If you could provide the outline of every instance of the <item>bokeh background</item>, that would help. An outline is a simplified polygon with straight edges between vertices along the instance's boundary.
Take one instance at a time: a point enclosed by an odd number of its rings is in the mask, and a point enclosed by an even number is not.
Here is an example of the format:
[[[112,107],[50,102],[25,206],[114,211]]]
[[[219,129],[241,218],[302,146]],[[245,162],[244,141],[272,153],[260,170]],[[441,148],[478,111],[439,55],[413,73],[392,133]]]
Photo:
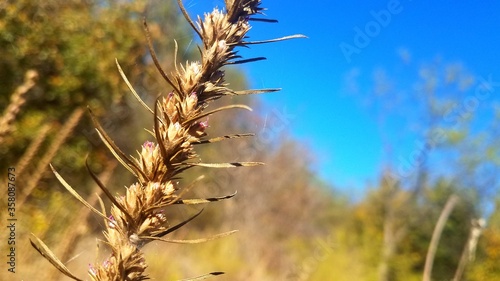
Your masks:
[[[185,174],[182,183],[187,185],[201,173],[206,177],[194,190],[192,196],[214,197],[239,192],[235,198],[206,206],[201,216],[171,236],[176,239],[199,238],[238,228],[238,234],[197,245],[150,243],[145,250],[152,280],[177,280],[215,271],[227,272],[218,280],[423,280],[426,260],[433,260],[432,280],[500,280],[499,151],[499,104],[500,80],[498,51],[500,42],[499,4],[447,1],[432,4],[421,1],[313,1],[307,2],[263,1],[267,18],[278,19],[279,23],[254,22],[249,39],[260,40],[304,33],[308,38],[243,48],[239,53],[246,58],[265,56],[269,59],[227,69],[227,80],[233,88],[283,88],[279,93],[223,100],[218,103],[249,103],[254,112],[228,112],[210,116],[210,135],[253,132],[254,138],[203,147],[199,152],[204,161],[266,161],[263,167],[226,170],[197,169]],[[143,128],[152,128],[152,116],[133,99],[116,68],[115,57],[146,104],[152,104],[157,96],[171,91],[150,60],[141,19],[146,16],[161,64],[168,70],[173,68],[175,39],[179,46],[178,61],[197,60],[196,38],[173,1],[153,0],[146,1],[10,0],[0,3],[0,153],[1,185],[5,187],[7,167],[15,167],[17,191],[16,274],[7,273],[5,261],[1,263],[0,280],[67,280],[29,245],[30,232],[40,237],[77,276],[84,277],[90,263],[101,262],[108,252],[102,242],[102,222],[66,192],[47,167],[50,162],[86,200],[98,206],[97,189],[85,168],[86,157],[92,170],[117,194],[133,180],[100,142],[85,107],[90,107],[122,150],[132,155],[149,136]],[[225,5],[223,1],[186,0],[184,4],[193,17]],[[172,224],[194,215],[200,208],[171,208]],[[444,222],[433,256],[427,257],[439,217],[448,211],[449,215]],[[7,253],[6,230],[0,231],[0,253]],[[2,194],[0,217],[5,224],[7,199]]]

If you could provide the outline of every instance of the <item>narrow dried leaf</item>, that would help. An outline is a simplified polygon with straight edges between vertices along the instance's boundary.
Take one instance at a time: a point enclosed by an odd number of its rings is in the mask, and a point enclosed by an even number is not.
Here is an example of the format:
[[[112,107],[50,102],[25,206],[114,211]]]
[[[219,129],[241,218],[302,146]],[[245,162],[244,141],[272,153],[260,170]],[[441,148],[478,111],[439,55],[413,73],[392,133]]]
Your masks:
[[[293,39],[304,38],[308,38],[307,36],[300,34],[296,34],[294,35],[286,36],[278,38],[266,40],[256,41],[241,42],[240,44],[243,45],[248,45],[261,44],[270,43],[288,40]]]
[[[133,169],[124,161],[114,147],[115,147],[114,142],[109,142],[103,134],[97,129],[96,130],[99,136],[103,142],[108,148],[109,150],[113,155],[119,162],[122,166],[126,168],[130,173],[136,176],[138,176],[137,175]]]
[[[193,181],[187,187],[183,188],[181,192],[179,193],[178,198],[182,198],[182,196],[188,192],[199,182],[205,178],[205,176],[203,175],[201,175],[198,177]],[[174,204],[178,201],[173,201],[172,204]]]
[[[58,270],[65,275],[75,280],[79,281],[83,281],[83,280],[73,275],[69,270],[53,253],[43,242],[42,240],[41,240],[32,233],[31,233],[33,240],[30,237],[30,242],[32,246],[33,247]]]
[[[234,139],[246,137],[250,137],[256,135],[252,133],[245,133],[243,134],[237,134],[227,135],[219,137],[209,139],[205,140],[201,140],[197,142],[193,142],[193,144],[198,144],[213,143],[230,139]]]
[[[232,194],[224,196],[207,198],[191,199],[182,199],[175,202],[175,204],[181,204],[190,205],[203,204],[208,203],[215,202],[227,199],[234,197],[237,193],[238,192],[235,192]]]
[[[99,195],[100,194],[96,194],[96,195],[98,199],[99,205],[101,209],[101,211],[106,217],[106,219],[104,219],[104,225],[108,224],[108,217],[107,217],[105,205],[102,199]]]
[[[176,72],[179,72],[177,64],[178,47],[178,43],[177,40],[174,39],[174,47],[175,45],[174,52],[174,67]]]
[[[230,105],[221,107],[204,113],[196,116],[192,118],[188,119],[183,122],[183,125],[188,124],[191,122],[213,114],[224,110],[233,109],[237,108],[244,109],[251,111],[253,110],[248,106],[239,104],[233,104],[235,105]]]
[[[212,168],[226,168],[241,167],[245,166],[246,167],[262,165],[264,165],[264,163],[260,162],[234,162],[230,163],[186,163],[184,164],[195,166],[207,167]]]
[[[154,131],[155,137],[159,145],[161,155],[163,159],[167,159],[168,158],[165,144],[163,142],[162,137],[160,133],[159,126],[159,122],[157,118],[158,114],[158,106],[159,98],[157,98],[155,102],[155,107],[154,114],[155,118],[154,127]]]
[[[106,133],[104,129],[90,108],[88,108],[89,112],[90,112],[91,118],[95,126],[99,136],[104,143],[119,162],[128,170],[133,174],[137,176],[141,175],[144,179],[148,177],[142,171],[126,154],[122,152],[114,142]]]
[[[201,209],[200,211],[193,216],[182,222],[166,230],[155,235],[155,237],[161,237],[170,233],[180,228],[185,225],[198,216],[202,213],[204,209]]]
[[[179,7],[181,10],[186,20],[197,34],[199,37],[199,38],[203,40],[203,37],[201,33],[196,27],[193,21],[190,17],[183,4],[182,0],[177,0]]]
[[[278,23],[278,20],[271,19],[255,18],[249,18],[249,21],[265,22],[268,23]]]
[[[233,61],[226,62],[227,65],[234,65],[247,63],[252,62],[264,60],[266,60],[266,58],[264,57],[257,57],[255,58],[245,59],[241,60]]]
[[[52,171],[56,177],[61,183],[70,193],[72,195],[85,206],[98,215],[107,220],[110,220],[105,215],[96,209],[92,206],[75,191],[54,168],[51,164],[50,167]]]
[[[220,238],[230,235],[234,233],[238,232],[238,230],[234,230],[230,231],[205,238],[195,239],[169,239],[156,237],[146,236],[141,236],[140,239],[151,240],[155,240],[169,243],[186,244],[195,244],[202,243]]]
[[[197,277],[185,279],[179,280],[180,281],[194,281],[205,280],[211,277],[219,275],[226,274],[223,272],[214,272],[206,274]]]
[[[115,62],[117,66],[119,72],[122,78],[134,96],[142,106],[148,110],[149,112],[153,114],[153,110],[148,106],[147,106],[137,93],[129,81],[122,69],[116,58],[115,57]]]
[[[207,198],[187,199],[182,199],[175,202],[175,204],[194,205],[199,204],[203,204],[212,202],[216,202],[222,200],[231,198],[235,196],[238,192],[236,191],[232,194],[231,194],[223,196],[211,197]]]
[[[124,213],[128,220],[129,221],[134,221],[133,219],[123,206],[116,199],[104,185],[97,176],[90,168],[88,164],[88,157],[85,162],[87,170],[93,179],[112,203],[119,209]]]
[[[282,90],[279,88],[276,88],[272,89],[261,89],[251,90],[253,89],[248,90],[234,91],[233,93],[237,95],[244,95],[257,94],[273,92],[276,92]]]
[[[157,69],[160,73],[163,78],[179,93],[180,93],[179,89],[178,89],[162,68],[159,62],[155,51],[152,42],[152,40],[151,35],[146,21],[144,18],[143,23],[146,35],[147,42],[151,57]]]

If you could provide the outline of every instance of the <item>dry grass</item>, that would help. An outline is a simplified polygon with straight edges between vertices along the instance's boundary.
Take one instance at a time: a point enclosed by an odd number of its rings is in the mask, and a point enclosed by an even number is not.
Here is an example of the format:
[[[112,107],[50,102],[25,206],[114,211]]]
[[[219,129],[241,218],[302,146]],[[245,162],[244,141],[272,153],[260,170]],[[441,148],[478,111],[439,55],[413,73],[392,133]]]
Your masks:
[[[121,164],[136,177],[136,181],[126,188],[124,195],[114,196],[98,177],[87,166],[89,173],[112,204],[108,214],[101,199],[100,211],[80,196],[70,184],[52,168],[55,175],[68,191],[84,205],[105,221],[104,242],[109,248],[111,254],[102,262],[90,266],[88,272],[91,280],[145,280],[149,278],[145,272],[147,265],[142,248],[151,241],[161,241],[169,243],[198,243],[235,233],[231,231],[206,238],[190,240],[168,239],[163,237],[183,226],[200,214],[201,211],[190,218],[175,225],[168,225],[169,206],[178,205],[198,205],[231,198],[235,194],[219,197],[187,199],[183,197],[202,177],[187,185],[178,182],[182,172],[193,167],[228,168],[261,165],[261,162],[203,163],[196,152],[195,146],[249,136],[252,134],[238,134],[209,138],[206,131],[208,126],[208,116],[225,110],[238,109],[251,110],[248,106],[235,104],[220,107],[209,111],[205,110],[211,102],[225,96],[243,95],[276,91],[276,89],[234,91],[225,83],[223,66],[256,61],[264,58],[240,59],[234,48],[254,44],[284,40],[302,36],[290,36],[268,41],[252,42],[245,41],[251,20],[270,22],[274,21],[254,17],[262,12],[259,0],[226,0],[226,12],[216,9],[194,24],[184,8],[182,2],[178,1],[179,6],[185,17],[203,43],[199,47],[201,60],[179,64],[175,61],[175,71],[169,75],[163,71],[154,52],[146,23],[144,23],[152,58],[159,72],[174,90],[166,96],[158,97],[152,109],[140,99],[126,77],[117,61],[117,66],[122,77],[136,98],[151,114],[155,126],[149,130],[153,141],[145,141],[136,157],[129,156],[120,150],[91,113],[97,131],[102,140]],[[82,280],[72,274],[48,248],[43,242],[34,236],[31,244],[60,271],[75,280]],[[213,272],[190,280],[223,274],[220,272]]]
[[[50,145],[49,149],[46,151],[38,162],[34,172],[30,177],[22,193],[20,193],[17,199],[17,204],[19,207],[22,206],[33,190],[37,185],[44,173],[47,169],[47,167],[65,141],[72,133],[76,126],[77,126],[83,115],[84,111],[82,108],[76,108],[73,112],[69,118],[64,124]]]
[[[11,96],[11,101],[8,106],[5,110],[3,115],[0,120],[0,144],[2,143],[5,136],[11,131],[13,127],[13,123],[17,115],[22,107],[25,103],[26,99],[25,95],[36,85],[36,81],[38,77],[38,73],[33,70],[28,70],[25,74],[24,83],[17,88]]]

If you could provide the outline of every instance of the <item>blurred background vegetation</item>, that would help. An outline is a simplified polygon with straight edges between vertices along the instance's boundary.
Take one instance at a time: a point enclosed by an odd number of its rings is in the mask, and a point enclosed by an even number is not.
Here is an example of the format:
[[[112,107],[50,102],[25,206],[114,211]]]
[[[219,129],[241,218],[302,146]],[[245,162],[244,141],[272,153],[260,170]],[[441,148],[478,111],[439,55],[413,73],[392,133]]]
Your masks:
[[[231,237],[196,245],[152,243],[145,247],[150,274],[155,280],[176,280],[213,271],[228,272],[218,280],[421,280],[432,233],[447,200],[454,194],[460,198],[446,222],[437,248],[432,272],[433,280],[451,280],[456,274],[462,255],[467,263],[461,280],[500,280],[500,217],[497,203],[489,207],[487,214],[480,204],[485,196],[494,197],[496,193],[486,188],[492,182],[477,172],[496,164],[496,131],[482,131],[471,140],[466,129],[444,128],[440,149],[474,151],[457,160],[456,174],[429,177],[426,164],[418,165],[413,181],[401,183],[394,176],[396,168],[388,167],[381,173],[379,182],[367,186],[365,196],[353,199],[342,191],[321,181],[312,170],[313,158],[305,145],[293,139],[285,130],[265,131],[266,125],[280,126],[279,114],[266,111],[256,96],[220,101],[249,103],[256,111],[252,113],[230,112],[210,117],[210,136],[251,132],[268,134],[257,138],[202,147],[199,154],[205,161],[264,161],[264,167],[230,170],[196,170],[186,174],[183,181],[186,185],[202,172],[207,178],[192,191],[200,196],[218,196],[238,191],[236,198],[206,206],[203,215],[175,234],[174,238],[197,238],[233,229],[240,231]],[[7,0],[0,5],[0,110],[5,121],[0,137],[0,170],[15,166],[17,179],[18,257],[17,280],[67,280],[29,246],[29,233],[33,232],[45,241],[77,276],[86,276],[87,265],[106,255],[106,248],[97,246],[103,223],[65,192],[48,169],[49,162],[90,202],[97,204],[97,189],[85,170],[85,160],[88,154],[90,167],[118,194],[131,180],[126,170],[119,166],[100,141],[86,112],[87,105],[95,112],[108,132],[122,149],[132,155],[149,136],[143,128],[151,128],[151,115],[140,107],[129,93],[116,68],[115,57],[141,97],[150,105],[159,94],[169,93],[169,88],[156,71],[148,55],[141,17],[146,15],[159,57],[167,70],[173,66],[174,38],[179,44],[179,61],[197,59],[192,33],[172,1],[165,1]],[[438,127],[433,117],[443,112],[453,96],[438,100],[436,93],[444,90],[433,84],[432,75],[423,75],[421,81],[427,94],[420,104],[428,109],[420,124],[429,135]],[[228,69],[227,80],[236,89],[247,88],[246,78],[240,69]],[[173,210],[175,218],[182,219],[192,215],[197,209],[180,208]],[[476,248],[471,246],[471,231],[481,232]],[[426,71],[446,71],[457,73],[444,66],[432,66]],[[26,73],[36,73],[26,91],[18,87],[29,85]],[[487,220],[484,230],[476,226],[480,218]],[[2,270],[0,280],[13,277]],[[451,78],[449,84],[460,84],[463,80]],[[5,254],[7,245],[1,243],[0,250]],[[1,209],[6,210],[6,200],[1,200]]]

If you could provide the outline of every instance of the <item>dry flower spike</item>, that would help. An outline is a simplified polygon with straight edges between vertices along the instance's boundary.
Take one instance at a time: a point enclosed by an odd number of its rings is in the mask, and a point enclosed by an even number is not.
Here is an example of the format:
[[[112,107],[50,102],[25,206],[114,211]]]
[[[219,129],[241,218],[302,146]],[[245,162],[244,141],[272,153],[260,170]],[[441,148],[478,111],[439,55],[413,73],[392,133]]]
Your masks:
[[[89,275],[92,280],[145,280],[150,278],[144,273],[147,266],[141,248],[150,241],[155,240],[173,243],[198,243],[226,236],[236,232],[232,231],[206,238],[191,240],[175,240],[162,237],[180,228],[199,215],[201,211],[192,217],[174,226],[167,225],[167,206],[175,204],[202,204],[232,198],[235,194],[220,197],[187,199],[182,197],[191,186],[179,186],[175,181],[184,170],[198,166],[217,168],[225,168],[260,165],[260,162],[204,163],[197,161],[196,145],[249,136],[250,134],[238,134],[209,138],[206,131],[208,124],[205,117],[218,112],[231,109],[251,109],[244,105],[233,105],[221,107],[210,111],[204,111],[210,102],[227,95],[239,95],[272,92],[279,89],[268,89],[237,91],[231,90],[225,82],[223,66],[261,60],[265,58],[240,59],[235,48],[248,45],[273,42],[305,36],[297,35],[264,41],[245,41],[250,21],[276,22],[275,21],[254,17],[262,12],[259,0],[226,0],[226,12],[216,9],[195,23],[189,16],[180,0],[178,4],[183,14],[203,43],[199,47],[201,60],[179,64],[175,61],[175,72],[170,74],[165,73],[159,63],[153,48],[147,25],[144,21],[145,30],[152,58],[159,72],[172,88],[172,92],[165,97],[159,97],[152,110],[141,100],[126,77],[118,62],[117,66],[121,76],[137,100],[152,114],[154,125],[151,133],[156,142],[145,141],[136,157],[129,156],[119,149],[107,134],[89,109],[97,131],[102,140],[120,163],[136,177],[137,181],[128,187],[123,196],[113,196],[87,165],[89,173],[112,203],[109,215],[104,207],[99,211],[85,201],[57,172],[51,165],[52,170],[61,183],[74,197],[104,220],[106,228],[104,232],[105,242],[111,250],[111,254],[103,263],[89,266]],[[32,245],[62,273],[75,280],[82,280],[72,274],[41,240],[33,235]],[[222,274],[222,272],[213,272],[189,280],[201,280],[213,276]]]

